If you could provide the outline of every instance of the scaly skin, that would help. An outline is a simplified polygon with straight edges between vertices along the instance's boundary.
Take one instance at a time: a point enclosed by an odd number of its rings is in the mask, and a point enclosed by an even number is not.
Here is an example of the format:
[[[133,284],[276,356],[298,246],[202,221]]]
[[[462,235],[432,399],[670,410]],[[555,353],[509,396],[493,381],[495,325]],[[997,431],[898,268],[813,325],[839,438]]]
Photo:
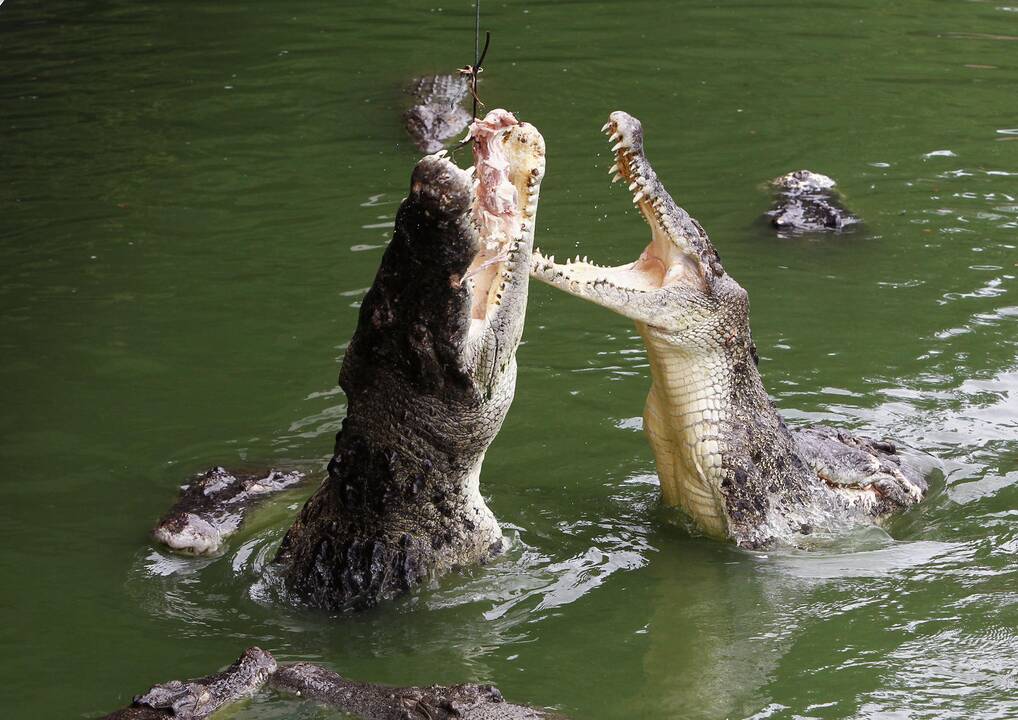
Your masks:
[[[471,120],[471,116],[461,104],[469,92],[468,78],[464,74],[424,76],[415,80],[409,90],[414,104],[403,113],[404,124],[416,147],[422,152],[433,153],[442,149],[444,142],[461,135]]]
[[[655,455],[664,503],[684,509],[705,533],[752,549],[816,532],[833,533],[860,522],[872,522],[897,509],[919,502],[926,490],[926,482],[909,468],[902,467],[893,446],[826,430],[789,430],[769,399],[759,373],[749,326],[748,293],[728,274],[702,226],[672,200],[644,154],[642,125],[626,113],[614,112],[604,129],[614,143],[613,179],[628,182],[635,203],[652,229],[652,240],[638,261],[611,269],[578,259],[560,264],[536,251],[532,258],[532,276],[555,287],[633,319],[645,343],[651,368],[651,384],[644,415],[645,430]]]
[[[131,705],[105,716],[102,720],[163,720],[170,717],[179,720],[203,720],[225,706],[254,695],[277,669],[276,661],[271,654],[255,646],[247,649],[235,663],[221,672],[204,677],[185,681],[174,680],[156,685],[134,699]]]
[[[452,686],[410,687],[398,687],[351,681],[326,668],[309,663],[297,663],[283,666],[270,679],[271,688],[329,706],[362,720],[553,720],[562,717],[538,709],[506,702],[498,688],[490,685],[465,684]]]
[[[352,717],[364,720],[562,720],[562,716],[539,709],[507,702],[497,688],[491,685],[464,684],[451,686],[399,687],[349,680],[322,666],[304,662],[278,665],[271,653],[252,646],[246,650],[236,662],[222,672],[193,680],[161,682],[135,698],[131,705],[105,716],[102,720],[203,720],[226,706],[254,695],[267,683],[275,691],[327,706]]]
[[[294,487],[304,479],[304,473],[297,471],[285,471],[272,470],[257,473],[231,472],[221,467],[214,467],[194,477],[182,490],[178,501],[159,521],[153,531],[154,539],[168,548],[177,552],[200,555],[218,553],[227,538],[238,530],[250,510],[269,495]]]
[[[479,492],[479,475],[486,450],[495,437],[514,397],[517,368],[515,354],[523,331],[539,187],[544,170],[544,143],[538,130],[503,111],[493,111],[473,129],[489,139],[474,143],[479,158],[497,150],[496,171],[479,159],[481,183],[441,154],[424,157],[413,171],[410,193],[398,211],[394,233],[374,282],[361,306],[357,328],[345,355],[339,379],[349,405],[324,484],[303,509],[283,540],[277,559],[288,591],[310,604],[329,609],[361,609],[394,596],[455,568],[483,563],[503,550],[502,530]],[[497,198],[518,200],[497,223],[479,209],[491,176],[504,175]]]
[[[844,230],[858,223],[858,219],[840,205],[835,188],[836,184],[830,177],[804,169],[775,178],[770,184],[777,190],[776,206],[767,213],[773,226],[780,231],[809,232],[824,232]]]

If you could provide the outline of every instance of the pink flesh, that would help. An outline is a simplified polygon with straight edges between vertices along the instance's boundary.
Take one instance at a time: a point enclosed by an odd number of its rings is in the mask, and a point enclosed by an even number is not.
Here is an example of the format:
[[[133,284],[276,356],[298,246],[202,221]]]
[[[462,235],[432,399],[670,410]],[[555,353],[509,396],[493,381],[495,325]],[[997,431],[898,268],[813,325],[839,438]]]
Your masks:
[[[519,123],[512,114],[504,110],[498,109],[489,112],[483,119],[475,120],[470,127],[470,136],[474,141],[474,153],[476,172],[479,183],[476,195],[477,200],[474,211],[484,239],[497,242],[499,235],[504,242],[512,232],[515,213],[518,203],[517,191],[508,178],[509,164],[501,143],[496,142],[502,132]],[[489,242],[489,247],[481,249],[492,251],[498,248],[490,246],[497,244]]]
[[[512,114],[504,110],[497,109],[489,112],[483,119],[475,120],[470,126],[469,137],[473,139],[476,190],[473,211],[481,235],[481,248],[462,280],[475,276],[471,317],[478,319],[485,317],[488,307],[488,295],[497,270],[497,264],[505,260],[509,242],[517,227],[518,193],[509,178],[509,164],[501,138],[505,131],[519,123]]]

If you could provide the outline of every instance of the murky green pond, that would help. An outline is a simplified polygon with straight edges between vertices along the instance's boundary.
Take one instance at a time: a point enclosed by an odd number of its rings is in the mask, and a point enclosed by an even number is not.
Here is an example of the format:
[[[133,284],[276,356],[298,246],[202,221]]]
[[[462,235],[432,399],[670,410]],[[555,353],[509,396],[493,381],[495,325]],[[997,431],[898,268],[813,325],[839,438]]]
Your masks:
[[[258,515],[222,557],[200,562],[161,555],[146,534],[190,473],[216,463],[292,464],[320,471],[345,408],[336,372],[416,157],[400,128],[401,85],[416,73],[453,69],[472,56],[472,10],[467,3],[4,2],[0,9],[0,634],[3,717],[83,719],[112,709],[155,681],[205,674],[256,643],[284,659],[314,659],[355,678],[398,683],[495,682],[512,700],[556,707],[574,718],[1015,718],[1018,706],[1018,10],[1011,0],[804,2],[484,2],[484,26],[494,31],[482,96],[538,125],[549,146],[537,244],[552,252],[628,261],[649,235],[623,190],[608,185],[609,154],[598,129],[614,108],[642,118],[653,163],[677,200],[701,220],[753,303],[753,327],[769,392],[792,423],[818,421],[892,437],[934,458],[930,500],[888,527],[813,553],[749,553],[691,536],[659,503],[652,456],[639,428],[649,372],[641,343],[626,320],[535,284],[514,407],[486,462],[481,486],[515,543],[507,558],[362,616],[334,617],[272,605],[257,593],[258,574],[308,489],[284,498]],[[848,237],[777,239],[758,218],[769,204],[763,181],[802,166],[833,175],[866,226]],[[326,718],[330,713],[267,695],[231,713],[236,718]]]

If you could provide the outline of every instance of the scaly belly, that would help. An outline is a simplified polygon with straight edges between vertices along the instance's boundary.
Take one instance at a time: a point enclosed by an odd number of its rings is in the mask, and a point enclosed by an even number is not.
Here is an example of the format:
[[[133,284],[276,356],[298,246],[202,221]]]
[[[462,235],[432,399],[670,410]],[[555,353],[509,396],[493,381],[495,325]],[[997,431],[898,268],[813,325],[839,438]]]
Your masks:
[[[653,385],[647,399],[644,416],[644,428],[655,456],[661,487],[663,501],[666,505],[679,507],[691,517],[705,534],[719,538],[727,537],[727,522],[719,489],[714,486],[709,476],[716,476],[717,468],[711,467],[711,463],[719,461],[721,456],[704,452],[704,448],[698,438],[697,418],[672,416]]]

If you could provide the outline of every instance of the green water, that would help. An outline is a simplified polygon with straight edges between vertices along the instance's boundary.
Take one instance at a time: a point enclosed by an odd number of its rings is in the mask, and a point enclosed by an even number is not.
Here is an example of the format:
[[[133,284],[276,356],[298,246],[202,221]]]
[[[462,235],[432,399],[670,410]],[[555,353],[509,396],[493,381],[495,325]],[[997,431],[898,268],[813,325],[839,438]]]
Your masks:
[[[539,126],[549,147],[537,236],[543,250],[620,262],[634,258],[649,236],[623,190],[608,185],[609,152],[598,129],[614,108],[641,117],[658,175],[711,233],[729,271],[748,289],[767,388],[791,422],[822,421],[900,440],[931,459],[931,498],[883,532],[864,533],[818,552],[753,554],[694,537],[659,505],[652,456],[638,426],[649,376],[642,345],[627,320],[542,286],[533,286],[515,404],[487,458],[481,485],[515,545],[501,561],[358,617],[334,617],[273,605],[258,594],[258,575],[307,489],[269,507],[214,561],[176,559],[156,553],[146,534],[189,474],[214,463],[248,462],[322,468],[345,407],[334,378],[416,156],[399,127],[400,87],[414,74],[463,66],[472,54],[472,9],[465,3],[86,2],[7,0],[0,9],[0,561],[0,704],[5,718],[83,718],[109,711],[155,681],[205,674],[256,643],[284,659],[318,660],[354,678],[397,683],[495,682],[511,700],[556,707],[574,718],[1015,718],[1018,711],[1018,9],[1012,1],[698,2],[485,2],[484,25],[493,31],[482,96]],[[769,204],[762,182],[800,166],[833,175],[866,227],[848,237],[778,240],[758,218]],[[232,713],[237,718],[325,718],[330,713],[266,695]]]

